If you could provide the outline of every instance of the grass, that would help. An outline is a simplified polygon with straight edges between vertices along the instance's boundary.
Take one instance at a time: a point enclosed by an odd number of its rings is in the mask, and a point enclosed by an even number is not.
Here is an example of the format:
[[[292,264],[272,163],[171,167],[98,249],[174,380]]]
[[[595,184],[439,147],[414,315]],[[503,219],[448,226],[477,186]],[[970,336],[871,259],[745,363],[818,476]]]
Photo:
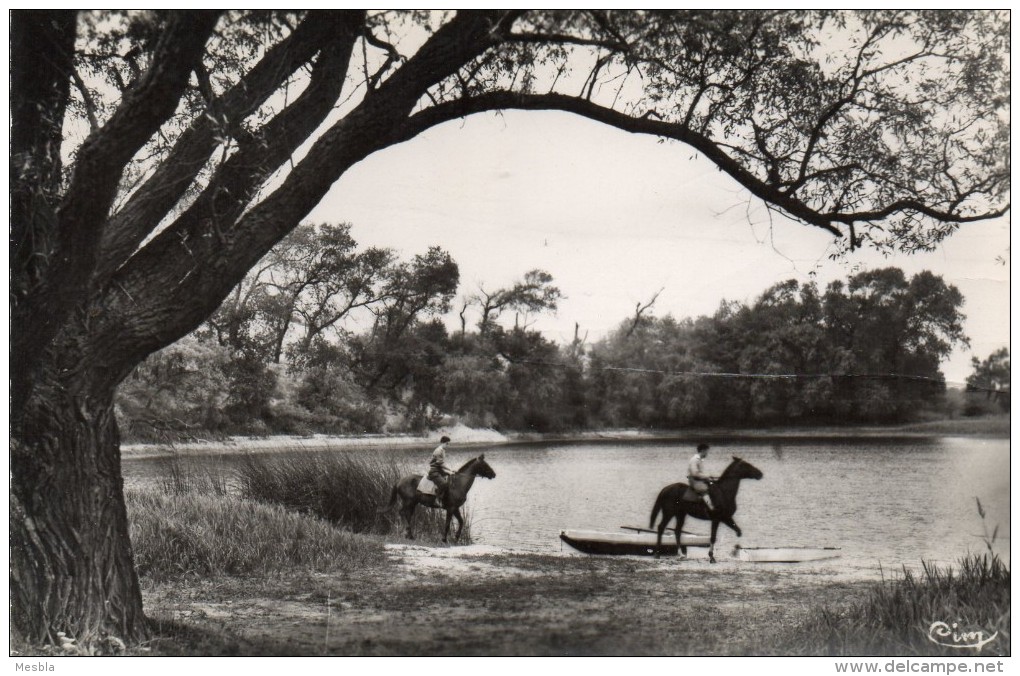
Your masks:
[[[297,570],[327,572],[353,569],[383,559],[383,548],[380,542],[338,529],[323,520],[289,511],[279,506],[262,504],[243,498],[196,494],[168,494],[152,489],[133,489],[126,492],[130,531],[137,571],[142,580],[153,583],[189,577],[204,578],[222,575],[239,576],[269,576],[286,574]]]
[[[974,654],[974,650],[957,647],[969,641],[930,635],[935,623],[944,623],[955,634],[981,632],[979,639],[998,636],[987,644],[986,654],[1005,655],[1010,654],[1011,608],[1010,570],[993,550],[999,527],[989,534],[983,504],[976,498],[977,511],[981,519],[986,552],[964,556],[956,570],[922,561],[922,573],[916,574],[905,568],[901,578],[883,582],[871,589],[861,601],[835,611],[825,606],[816,609],[810,621],[796,633],[798,637],[793,642],[803,654],[836,655],[959,656],[963,652]]]
[[[383,535],[402,532],[403,525],[397,512],[399,501],[392,511],[384,511],[390,500],[392,488],[402,476],[413,473],[396,459],[360,452],[322,454],[305,452],[270,456],[249,455],[237,470],[241,496],[254,500],[279,505],[304,514],[311,514],[359,533],[373,533]],[[440,539],[445,527],[445,511],[419,507],[415,514],[415,533],[427,541]],[[470,519],[466,521],[461,541],[470,542]]]
[[[975,554],[962,559],[956,569],[923,563],[922,572],[916,574],[905,569],[901,577],[876,584],[860,600],[841,609],[817,608],[809,620],[797,630],[789,646],[793,653],[815,655],[847,655],[950,656],[973,655],[975,651],[937,645],[928,638],[933,622],[957,623],[961,630],[982,630],[986,638],[998,631],[999,637],[984,649],[984,654],[1010,654],[1010,570],[999,558],[991,554]]]

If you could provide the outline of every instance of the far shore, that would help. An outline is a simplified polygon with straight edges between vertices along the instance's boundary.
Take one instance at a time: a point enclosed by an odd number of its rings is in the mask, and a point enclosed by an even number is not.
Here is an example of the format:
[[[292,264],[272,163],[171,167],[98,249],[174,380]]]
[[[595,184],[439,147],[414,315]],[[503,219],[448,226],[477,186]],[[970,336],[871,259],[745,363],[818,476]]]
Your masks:
[[[1004,416],[946,420],[885,426],[760,427],[756,428],[694,428],[679,430],[630,429],[591,430],[560,434],[507,432],[457,425],[441,428],[426,435],[396,434],[278,436],[213,438],[177,443],[128,443],[121,446],[122,457],[126,459],[173,455],[226,455],[238,453],[274,452],[281,450],[351,450],[381,448],[426,448],[436,444],[440,436],[446,435],[452,438],[451,449],[496,447],[543,443],[607,443],[623,441],[677,441],[764,439],[778,441],[785,439],[882,438],[964,437],[987,438],[1010,438],[1010,416]]]

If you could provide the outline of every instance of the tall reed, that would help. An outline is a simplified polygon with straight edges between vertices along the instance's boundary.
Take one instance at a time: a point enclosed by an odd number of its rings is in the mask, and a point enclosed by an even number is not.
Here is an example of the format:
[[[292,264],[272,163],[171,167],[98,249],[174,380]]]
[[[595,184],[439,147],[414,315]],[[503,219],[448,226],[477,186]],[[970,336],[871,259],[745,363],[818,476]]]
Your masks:
[[[396,510],[385,510],[391,498],[391,491],[400,478],[413,472],[395,459],[359,451],[355,452],[321,453],[300,452],[275,455],[248,455],[237,471],[241,495],[250,499],[278,504],[302,513],[313,514],[358,533],[388,534],[401,531],[402,525]],[[429,538],[441,536],[445,525],[445,512],[418,507],[415,516],[415,531]],[[470,526],[466,523],[461,541],[470,541]]]
[[[974,655],[973,650],[941,645],[930,639],[933,624],[940,622],[960,627],[960,631],[981,630],[986,638],[998,632],[998,637],[984,648],[983,654],[996,655],[1008,654],[1010,647],[1010,571],[997,556],[986,554],[965,556],[955,571],[951,566],[941,568],[924,561],[920,574],[904,569],[902,577],[875,585],[862,601],[842,610],[819,609],[803,631],[799,653],[834,655],[943,655],[947,656]]]
[[[161,478],[159,484],[164,493],[171,495],[180,495],[195,494],[224,496],[229,494],[227,473],[222,466],[213,465],[208,458],[198,460],[182,456],[171,446],[171,455],[156,460]]]

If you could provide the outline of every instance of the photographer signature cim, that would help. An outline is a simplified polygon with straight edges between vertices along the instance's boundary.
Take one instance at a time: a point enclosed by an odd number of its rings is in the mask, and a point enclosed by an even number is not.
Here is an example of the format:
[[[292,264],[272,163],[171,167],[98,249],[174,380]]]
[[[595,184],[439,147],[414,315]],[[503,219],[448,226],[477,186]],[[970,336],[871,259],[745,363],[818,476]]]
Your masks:
[[[932,642],[945,647],[965,649],[970,648],[978,650],[995,639],[999,635],[997,631],[986,638],[984,630],[960,630],[958,623],[949,624],[941,621],[936,621],[929,626],[928,639]]]

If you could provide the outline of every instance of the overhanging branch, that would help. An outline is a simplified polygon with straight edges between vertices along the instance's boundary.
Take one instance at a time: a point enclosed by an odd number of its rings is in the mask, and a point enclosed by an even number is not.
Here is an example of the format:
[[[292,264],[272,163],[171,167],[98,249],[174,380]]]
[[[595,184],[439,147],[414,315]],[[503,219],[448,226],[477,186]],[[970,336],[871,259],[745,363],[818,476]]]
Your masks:
[[[727,154],[710,138],[680,124],[654,119],[650,116],[634,117],[596,104],[587,100],[560,94],[520,94],[512,92],[493,92],[437,105],[413,115],[401,131],[404,141],[437,124],[480,112],[514,109],[527,110],[557,110],[573,113],[631,133],[654,135],[687,143],[705,155],[724,171],[755,195],[782,209],[797,219],[825,230],[838,237],[844,237],[843,232],[828,218],[809,208],[805,204],[786,195],[777,188],[760,179]]]
[[[880,221],[900,213],[918,213],[941,222],[962,223],[993,219],[1003,215],[1011,209],[1008,204],[999,209],[971,215],[936,209],[915,199],[896,200],[883,208],[857,212],[821,212],[783,191],[781,185],[775,185],[761,179],[728,154],[717,141],[680,123],[669,122],[648,114],[636,117],[598,105],[585,99],[561,94],[522,94],[514,92],[493,92],[439,104],[412,115],[401,130],[401,140],[406,140],[438,124],[481,112],[516,109],[521,110],[556,110],[572,113],[631,133],[652,135],[681,141],[696,149],[753,194],[796,219],[827,231],[841,239],[846,233],[838,226],[871,221]]]

